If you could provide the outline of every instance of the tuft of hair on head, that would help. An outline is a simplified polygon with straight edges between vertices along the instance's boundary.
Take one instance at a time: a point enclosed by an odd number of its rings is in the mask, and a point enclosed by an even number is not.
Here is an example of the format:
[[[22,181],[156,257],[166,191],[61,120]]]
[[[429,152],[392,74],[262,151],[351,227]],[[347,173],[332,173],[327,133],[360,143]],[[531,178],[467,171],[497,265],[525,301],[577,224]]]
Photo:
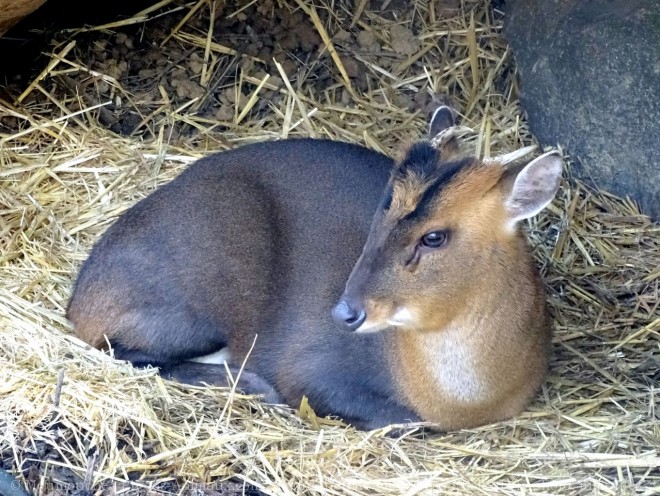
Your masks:
[[[411,212],[416,206],[423,193],[434,176],[439,158],[439,152],[427,142],[420,142],[412,145],[408,148],[403,159],[397,163],[392,172],[386,196],[386,200],[383,204],[392,216],[399,217]]]
[[[553,199],[560,185],[563,167],[562,156],[556,151],[550,151],[540,156],[523,166],[515,167],[506,172],[509,179],[505,181],[504,192],[504,205],[508,220],[509,228],[514,229],[518,222],[533,217],[544,209]]]

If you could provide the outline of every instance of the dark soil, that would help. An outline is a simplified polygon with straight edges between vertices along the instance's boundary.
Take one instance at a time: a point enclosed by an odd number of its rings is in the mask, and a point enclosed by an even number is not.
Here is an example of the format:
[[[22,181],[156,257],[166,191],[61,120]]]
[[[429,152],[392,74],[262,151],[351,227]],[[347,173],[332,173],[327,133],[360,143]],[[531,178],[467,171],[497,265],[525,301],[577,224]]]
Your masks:
[[[187,23],[181,31],[205,38],[213,15],[213,41],[237,53],[218,57],[210,75],[202,82],[205,48],[173,38],[162,43],[189,10],[173,4],[165,8],[167,14],[148,22],[112,30],[81,33],[63,32],[62,28],[102,23],[125,17],[146,6],[144,1],[134,2],[111,2],[113,8],[93,11],[69,1],[49,0],[47,9],[27,19],[0,42],[0,81],[5,80],[5,91],[15,98],[44,67],[49,58],[36,54],[56,52],[72,37],[77,43],[72,58],[91,71],[45,78],[44,84],[50,92],[56,86],[67,88],[69,94],[79,95],[85,107],[113,101],[98,110],[98,123],[118,134],[151,137],[158,135],[154,123],[167,118],[167,111],[187,104],[186,113],[221,122],[233,119],[236,99],[241,107],[255,85],[244,84],[240,93],[236,93],[235,82],[239,75],[260,79],[270,73],[269,83],[281,88],[282,82],[274,62],[279,62],[293,85],[300,79],[313,80],[317,97],[338,80],[337,70],[326,50],[320,53],[321,39],[307,15],[298,8],[283,6],[273,0],[262,0],[242,10],[246,1],[217,2],[214,13],[205,5]],[[351,26],[351,1],[328,16],[326,11],[317,9],[331,36],[353,85],[360,91],[371,89],[368,71],[361,60],[374,61],[385,70],[390,70],[419,49],[420,42],[414,37],[416,24],[397,24],[389,28],[388,40],[384,40],[369,29]],[[402,89],[394,97],[398,105],[414,110],[426,108],[431,101],[427,92],[409,93]],[[269,112],[269,102],[281,97],[277,91],[263,90],[249,117],[253,119]],[[385,18],[403,19],[413,14],[394,2],[378,14]],[[459,4],[456,0],[437,0],[438,15],[455,15]],[[195,128],[185,124],[175,124],[168,132],[170,141],[182,133],[187,134],[197,132]],[[331,96],[344,104],[350,104],[350,95],[344,90],[343,94]],[[34,91],[25,103],[37,103],[46,96]],[[0,119],[0,128],[12,129],[12,121]],[[113,85],[94,72],[115,78],[119,85]],[[61,9],[75,13],[62,19]]]

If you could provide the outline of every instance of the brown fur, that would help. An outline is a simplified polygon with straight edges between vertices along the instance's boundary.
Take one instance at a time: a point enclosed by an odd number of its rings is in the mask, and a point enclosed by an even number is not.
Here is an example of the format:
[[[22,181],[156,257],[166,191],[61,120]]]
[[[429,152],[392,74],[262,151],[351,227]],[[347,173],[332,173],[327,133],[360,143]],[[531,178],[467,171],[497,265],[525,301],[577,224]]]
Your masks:
[[[472,427],[508,418],[518,413],[530,400],[546,374],[550,350],[551,326],[545,309],[545,296],[542,285],[529,261],[527,249],[523,242],[511,247],[511,266],[501,267],[479,283],[478,294],[465,294],[461,300],[448,302],[447,307],[454,307],[449,315],[442,313],[438,318],[438,330],[423,333],[437,335],[459,315],[461,320],[472,320],[479,324],[472,328],[466,326],[464,334],[465,345],[475,352],[475,374],[488,379],[489,397],[478,403],[466,403],[455,399],[434,382],[431,362],[423,359],[427,346],[420,332],[402,329],[396,336],[396,346],[390,358],[400,372],[397,376],[399,392],[421,417],[440,424],[445,429]],[[512,273],[520,278],[519,283],[503,288],[501,282]],[[485,315],[489,316],[486,322],[479,317]],[[410,360],[413,356],[421,359]]]
[[[104,235],[81,270],[67,313],[79,337],[101,349],[109,342],[119,358],[160,367],[165,376],[192,383],[227,384],[223,366],[191,365],[187,360],[228,348],[231,371],[247,362],[245,391],[283,400],[295,407],[305,395],[318,415],[333,414],[366,429],[411,420],[433,421],[445,429],[469,427],[510,417],[522,410],[542,382],[547,367],[551,332],[542,288],[523,234],[508,225],[505,205],[515,177],[498,165],[486,165],[474,160],[455,161],[456,142],[437,151],[428,144],[414,145],[396,168],[388,158],[356,146],[320,140],[287,140],[253,145],[205,158],[126,212]],[[344,288],[339,310],[362,304],[365,331],[393,327],[382,333],[349,332],[332,323],[329,312]],[[419,244],[425,235],[434,230],[448,233],[447,243],[436,250]],[[373,213],[388,184],[392,192]]]
[[[106,310],[102,315],[84,305],[71,307],[66,316],[72,321],[77,323],[75,329],[77,334],[81,339],[97,349],[107,349],[107,337],[113,334],[112,329],[109,324],[116,321],[117,317],[122,314],[121,308],[118,308],[117,299],[111,292],[90,290],[89,301],[93,301]],[[136,345],[140,336],[137,332],[128,338],[133,341],[130,345]]]
[[[429,185],[430,181],[411,171],[409,171],[400,178],[393,182],[392,187],[393,188],[391,205],[388,211],[388,215],[394,220],[402,218],[414,210],[423,194]]]
[[[433,201],[431,215],[409,225],[400,237],[415,240],[431,230],[448,229],[457,233],[453,242],[469,246],[470,254],[448,245],[444,272],[452,274],[447,279],[438,279],[428,298],[405,286],[407,268],[400,266],[389,273],[390,280],[380,284],[399,288],[392,298],[374,296],[366,289],[365,304],[371,321],[386,320],[396,307],[403,307],[423,317],[412,326],[397,328],[393,338],[390,359],[399,394],[413,410],[426,420],[439,423],[443,429],[470,427],[511,417],[525,406],[538,388],[547,370],[551,332],[542,284],[536,272],[524,237],[518,229],[509,230],[503,202],[503,190],[511,189],[503,166],[477,163],[456,175]],[[429,353],[435,344],[442,341],[446,328],[459,328],[459,340],[471,352],[470,366],[475,376],[483,379],[487,393],[477,402],[466,402],[453,397],[434,379],[433,370],[437,367]],[[430,181],[412,180],[395,181],[393,206],[382,225],[391,226],[416,209]]]

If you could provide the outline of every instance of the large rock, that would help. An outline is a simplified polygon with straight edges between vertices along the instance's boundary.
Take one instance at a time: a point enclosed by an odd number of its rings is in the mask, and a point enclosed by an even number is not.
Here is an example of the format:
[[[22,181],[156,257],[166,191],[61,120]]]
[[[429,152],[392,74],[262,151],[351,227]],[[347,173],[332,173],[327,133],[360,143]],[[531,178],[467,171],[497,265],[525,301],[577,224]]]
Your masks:
[[[562,144],[578,161],[577,174],[600,187],[637,200],[645,212],[660,219],[660,0],[507,0],[505,7],[505,34],[511,44],[521,77],[521,103],[527,114],[532,132],[545,144]]]
[[[1,36],[19,21],[42,5],[47,0],[0,0],[0,36]]]

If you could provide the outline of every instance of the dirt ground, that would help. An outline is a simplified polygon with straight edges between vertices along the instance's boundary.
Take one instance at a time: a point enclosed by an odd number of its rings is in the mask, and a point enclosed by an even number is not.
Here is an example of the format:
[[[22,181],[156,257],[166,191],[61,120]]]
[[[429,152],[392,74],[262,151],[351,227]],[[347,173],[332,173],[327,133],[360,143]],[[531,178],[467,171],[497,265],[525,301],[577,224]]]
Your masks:
[[[210,72],[203,74],[205,58],[204,47],[192,47],[169,35],[188,12],[173,6],[163,9],[162,16],[148,23],[84,33],[55,32],[48,46],[41,48],[47,51],[73,37],[77,40],[76,58],[84,62],[91,76],[83,81],[63,75],[52,83],[67,85],[90,107],[116,98],[118,102],[99,109],[98,123],[119,134],[148,137],[154,132],[149,125],[163,107],[164,94],[171,106],[189,105],[186,110],[201,118],[226,121],[233,117],[236,102],[245,102],[249,95],[249,86],[237,93],[234,88],[237,77],[260,79],[270,73],[269,85],[282,87],[276,63],[295,81],[297,71],[305,71],[304,79],[314,78],[315,97],[331,90],[338,73],[327,51],[317,58],[322,40],[308,16],[300,9],[282,8],[276,0],[261,0],[257,2],[212,2],[212,10],[205,5],[186,21],[186,29],[207,36],[210,21],[213,26],[212,41],[232,51],[214,64]],[[394,24],[389,31],[389,40],[380,39],[376,30],[354,27],[334,25],[332,41],[339,50],[343,65],[355,88],[361,91],[370,89],[365,63],[373,62],[388,72],[419,50],[421,44],[414,30],[403,24]],[[15,50],[15,56],[6,63],[3,71],[8,90],[14,95],[20,93],[33,75],[34,65],[26,66],[18,62],[26,60],[20,50],[31,56],[36,48],[27,42],[23,44],[6,45],[6,51]],[[386,2],[373,1],[364,6],[386,19],[406,19],[412,16],[404,1]],[[404,92],[393,95],[397,105],[414,110],[426,110],[432,97],[427,92]],[[266,89],[251,112],[252,117],[269,112],[268,101],[282,97],[279,92]],[[458,0],[435,0],[437,16],[455,16],[462,3]],[[124,101],[113,85],[94,75],[93,71],[115,79],[131,96],[130,101]],[[195,133],[188,124],[172,127],[170,139],[175,139],[178,133]],[[30,37],[33,26],[24,23],[16,36]],[[350,13],[354,2],[339,2],[336,8]],[[12,118],[3,118],[0,124],[10,130],[15,124]],[[338,99],[347,104],[351,97],[344,88]],[[57,23],[50,17],[49,33]],[[320,11],[321,20],[327,22],[329,17]],[[351,53],[360,53],[360,59],[352,57]],[[12,62],[17,67],[16,73],[11,70]],[[131,14],[127,7],[123,16]],[[200,85],[200,77],[206,84]]]

